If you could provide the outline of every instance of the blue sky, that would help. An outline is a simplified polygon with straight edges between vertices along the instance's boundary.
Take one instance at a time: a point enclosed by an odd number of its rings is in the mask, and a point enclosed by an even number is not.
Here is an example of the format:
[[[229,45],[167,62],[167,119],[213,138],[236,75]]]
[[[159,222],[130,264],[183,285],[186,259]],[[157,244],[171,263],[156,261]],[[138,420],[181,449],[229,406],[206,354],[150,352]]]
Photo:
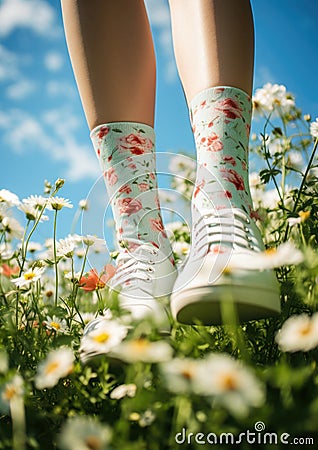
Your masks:
[[[82,231],[101,234],[104,217],[103,205],[105,201],[103,183],[99,178],[99,167],[90,143],[88,130],[76,88],[65,44],[59,0],[0,0],[0,112],[1,188],[10,189],[22,198],[32,194],[42,194],[44,178],[53,181],[59,177],[66,178],[66,183],[60,195],[70,199],[75,206],[81,198],[89,197],[93,204]],[[306,113],[310,113],[313,119],[318,116],[318,102],[316,85],[318,36],[316,27],[318,19],[318,3],[311,0],[252,0],[256,33],[256,52],[254,86],[259,87],[268,82],[283,84],[296,96],[296,104]],[[158,86],[156,115],[157,149],[161,152],[195,151],[189,126],[188,113],[173,58],[168,5],[166,0],[147,0],[154,37],[158,64]],[[69,232],[75,209],[65,212],[59,226],[61,237]]]

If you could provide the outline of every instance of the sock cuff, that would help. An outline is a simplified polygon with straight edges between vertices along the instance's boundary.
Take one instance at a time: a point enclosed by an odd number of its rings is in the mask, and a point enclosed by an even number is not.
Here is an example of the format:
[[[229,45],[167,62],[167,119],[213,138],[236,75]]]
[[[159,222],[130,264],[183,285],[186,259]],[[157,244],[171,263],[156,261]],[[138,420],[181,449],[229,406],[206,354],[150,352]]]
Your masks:
[[[145,124],[130,122],[112,122],[99,125],[92,130],[90,134],[91,139],[98,157],[104,169],[126,160],[133,158],[138,159],[138,157],[154,159],[155,143],[155,133],[153,127]]]
[[[205,106],[205,102],[213,102],[224,101],[226,98],[235,99],[241,104],[246,111],[251,110],[251,96],[245,91],[239,88],[231,86],[213,86],[215,87],[210,87],[201,91],[195,95],[189,104],[189,110],[191,123],[193,123],[193,119],[195,114],[197,110]]]
[[[105,136],[111,131],[116,132],[114,133],[131,134],[138,133],[143,134],[149,138],[154,142],[155,140],[155,132],[153,127],[149,125],[141,123],[133,122],[110,122],[108,123],[100,124],[91,130],[90,135],[91,139],[94,140],[97,138],[101,139]]]

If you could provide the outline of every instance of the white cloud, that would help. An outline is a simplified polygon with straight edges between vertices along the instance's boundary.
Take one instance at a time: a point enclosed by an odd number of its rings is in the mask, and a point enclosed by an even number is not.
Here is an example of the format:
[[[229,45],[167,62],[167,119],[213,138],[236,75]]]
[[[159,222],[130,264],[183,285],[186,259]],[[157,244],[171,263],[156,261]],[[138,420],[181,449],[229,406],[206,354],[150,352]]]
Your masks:
[[[268,83],[275,83],[276,79],[274,73],[273,75],[272,69],[266,66],[262,65],[261,65],[257,67],[255,75],[255,79],[254,84],[256,88],[261,87],[265,84]]]
[[[43,123],[33,117],[24,111],[19,109],[13,109],[6,111],[0,111],[0,127],[3,130],[1,134],[4,143],[9,151],[13,151],[22,155],[38,152],[45,154],[45,162],[54,161],[61,163],[64,173],[61,174],[71,181],[78,181],[84,179],[96,179],[100,174],[98,163],[91,145],[89,143],[85,144],[76,140],[78,128],[82,125],[81,121],[68,110],[52,110],[43,115]]]
[[[52,36],[56,35],[57,27],[55,10],[46,0],[3,0],[0,4],[0,36],[6,37],[17,28],[28,28],[38,34],[46,36]]]
[[[46,86],[46,90],[49,96],[53,97],[60,96],[64,97],[65,98],[70,98],[74,99],[78,94],[73,83],[66,82],[62,81],[52,80],[47,82]]]
[[[25,79],[22,79],[11,85],[7,88],[6,93],[7,97],[14,100],[20,100],[26,97],[32,93],[36,88],[36,84],[33,82],[29,80]]]
[[[64,59],[62,55],[60,53],[53,51],[51,51],[46,54],[44,58],[44,63],[47,69],[51,71],[57,71],[61,69],[64,63]]]
[[[162,27],[170,27],[170,17],[169,8],[167,2],[164,0],[146,0],[146,5],[149,16],[150,21],[153,26]]]
[[[17,55],[15,53],[8,50],[2,45],[0,43],[0,81],[4,81],[13,79],[17,77],[19,73],[18,65],[19,63],[19,59]]]

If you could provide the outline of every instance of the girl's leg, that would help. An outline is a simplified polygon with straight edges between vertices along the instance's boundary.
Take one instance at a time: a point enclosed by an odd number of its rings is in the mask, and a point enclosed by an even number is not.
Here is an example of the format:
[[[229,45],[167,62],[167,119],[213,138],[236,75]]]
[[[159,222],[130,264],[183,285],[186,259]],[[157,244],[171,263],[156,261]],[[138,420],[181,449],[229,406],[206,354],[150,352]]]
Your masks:
[[[192,200],[192,220],[193,224],[192,249],[183,273],[178,278],[171,301],[172,310],[177,319],[184,322],[191,322],[196,318],[207,324],[221,322],[224,301],[236,302],[241,320],[253,319],[271,314],[279,310],[279,300],[275,275],[269,271],[258,272],[244,271],[231,275],[224,269],[228,263],[243,262],[246,257],[264,248],[259,231],[252,219],[254,214],[248,179],[248,147],[252,108],[250,96],[252,89],[254,50],[253,21],[249,0],[170,0],[174,46],[180,76],[189,106],[197,153],[197,168],[196,183]]]
[[[179,73],[189,105],[194,96],[205,89],[215,86],[230,86],[239,88],[251,95],[252,88],[254,55],[254,34],[253,19],[249,0],[169,0],[170,4],[173,37],[175,53]]]
[[[66,38],[76,80],[90,129],[107,122],[127,121],[144,123],[153,126],[154,118],[155,88],[155,60],[152,37],[143,0],[118,0],[114,1],[100,0],[61,0]]]
[[[153,297],[170,294],[175,276],[171,247],[163,227],[159,203],[155,163],[154,107],[155,97],[155,58],[151,33],[143,0],[62,0],[62,9],[67,41],[76,80],[91,133],[93,144],[101,165],[114,216],[120,254],[120,267],[111,281],[113,287],[118,287],[121,291],[120,298],[122,305],[131,310],[133,315],[140,316],[148,312],[154,312],[156,316],[160,316],[160,309]],[[162,282],[158,283],[156,278],[162,277]]]

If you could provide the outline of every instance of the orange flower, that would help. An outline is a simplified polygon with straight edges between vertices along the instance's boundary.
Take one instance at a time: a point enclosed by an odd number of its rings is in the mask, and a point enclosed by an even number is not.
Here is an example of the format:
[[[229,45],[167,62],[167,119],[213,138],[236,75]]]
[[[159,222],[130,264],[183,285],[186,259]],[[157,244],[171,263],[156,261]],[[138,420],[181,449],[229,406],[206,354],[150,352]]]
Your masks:
[[[0,274],[1,274],[9,278],[13,275],[17,274],[19,272],[19,268],[18,266],[10,267],[10,266],[6,264],[2,264],[0,268]]]
[[[103,288],[104,288],[107,282],[112,278],[116,271],[116,269],[112,264],[107,264],[100,275],[99,274],[96,269],[91,269],[85,276],[81,277],[80,281],[79,281],[81,289],[88,292]]]

